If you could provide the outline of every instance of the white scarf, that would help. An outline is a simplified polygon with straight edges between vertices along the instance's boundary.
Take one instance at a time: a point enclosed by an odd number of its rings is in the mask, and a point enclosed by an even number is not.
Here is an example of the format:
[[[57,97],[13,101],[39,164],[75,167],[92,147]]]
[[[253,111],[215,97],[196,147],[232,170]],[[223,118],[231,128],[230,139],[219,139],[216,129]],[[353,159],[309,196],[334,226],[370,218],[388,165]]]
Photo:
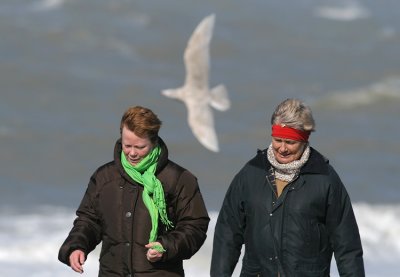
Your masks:
[[[274,168],[275,178],[285,181],[289,182],[292,181],[299,172],[301,167],[306,163],[309,157],[310,153],[310,147],[308,144],[302,155],[300,159],[290,162],[291,163],[282,164],[277,161],[273,152],[272,146],[272,142],[267,151],[267,157],[269,161]]]

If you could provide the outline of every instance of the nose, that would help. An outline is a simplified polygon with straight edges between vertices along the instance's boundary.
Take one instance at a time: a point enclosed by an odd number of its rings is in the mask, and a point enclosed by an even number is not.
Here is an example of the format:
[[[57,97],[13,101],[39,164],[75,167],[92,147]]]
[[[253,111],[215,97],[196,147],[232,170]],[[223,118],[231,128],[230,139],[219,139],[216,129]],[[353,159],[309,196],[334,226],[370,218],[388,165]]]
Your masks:
[[[286,152],[287,149],[286,144],[285,142],[282,142],[279,148],[279,151],[282,153]]]
[[[136,156],[136,152],[134,148],[135,147],[132,147],[129,152],[129,154],[128,152],[129,156],[134,157]]]

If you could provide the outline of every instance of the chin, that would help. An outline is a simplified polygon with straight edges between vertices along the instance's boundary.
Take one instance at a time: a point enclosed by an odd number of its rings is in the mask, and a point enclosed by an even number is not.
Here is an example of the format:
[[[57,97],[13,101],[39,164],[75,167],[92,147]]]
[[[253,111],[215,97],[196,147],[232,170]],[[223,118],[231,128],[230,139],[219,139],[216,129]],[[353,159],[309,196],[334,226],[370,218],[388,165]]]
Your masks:
[[[284,159],[281,158],[276,160],[278,161],[278,162],[282,164],[286,164],[291,162],[294,160],[291,158],[282,158]]]

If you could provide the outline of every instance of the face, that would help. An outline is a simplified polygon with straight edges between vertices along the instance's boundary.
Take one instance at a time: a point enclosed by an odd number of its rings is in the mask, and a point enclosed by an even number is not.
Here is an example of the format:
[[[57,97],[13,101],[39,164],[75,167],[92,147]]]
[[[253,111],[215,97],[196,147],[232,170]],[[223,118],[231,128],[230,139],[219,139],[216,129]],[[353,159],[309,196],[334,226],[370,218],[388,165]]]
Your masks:
[[[135,135],[136,134],[125,127],[123,127],[121,136],[122,146],[122,150],[130,164],[134,166],[138,164],[153,148],[153,145],[149,138],[141,138]]]
[[[305,148],[306,144],[305,142],[298,141],[287,139],[276,137],[272,137],[272,147],[275,158],[279,163],[284,164],[300,159]]]

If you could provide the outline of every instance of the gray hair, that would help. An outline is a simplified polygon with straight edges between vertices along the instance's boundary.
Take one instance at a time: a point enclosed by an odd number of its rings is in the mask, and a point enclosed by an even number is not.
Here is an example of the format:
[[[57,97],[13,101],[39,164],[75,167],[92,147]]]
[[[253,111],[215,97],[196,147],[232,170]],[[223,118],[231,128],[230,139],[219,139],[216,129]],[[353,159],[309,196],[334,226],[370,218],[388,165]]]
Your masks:
[[[292,128],[303,131],[315,131],[315,122],[310,107],[301,101],[293,98],[289,98],[284,101],[277,106],[271,118],[271,125],[285,125]]]

